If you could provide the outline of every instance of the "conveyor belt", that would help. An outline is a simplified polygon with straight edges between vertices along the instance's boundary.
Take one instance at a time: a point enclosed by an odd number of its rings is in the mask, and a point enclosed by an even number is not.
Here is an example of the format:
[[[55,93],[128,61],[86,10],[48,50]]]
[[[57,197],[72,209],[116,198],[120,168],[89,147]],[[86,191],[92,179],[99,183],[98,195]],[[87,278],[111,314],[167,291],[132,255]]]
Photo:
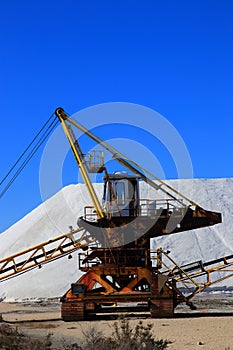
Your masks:
[[[0,260],[0,281],[13,277],[26,271],[32,269],[36,267],[41,267],[41,265],[55,260],[73,252],[78,249],[85,248],[93,241],[83,228],[78,228],[67,233],[59,236],[20,252]]]

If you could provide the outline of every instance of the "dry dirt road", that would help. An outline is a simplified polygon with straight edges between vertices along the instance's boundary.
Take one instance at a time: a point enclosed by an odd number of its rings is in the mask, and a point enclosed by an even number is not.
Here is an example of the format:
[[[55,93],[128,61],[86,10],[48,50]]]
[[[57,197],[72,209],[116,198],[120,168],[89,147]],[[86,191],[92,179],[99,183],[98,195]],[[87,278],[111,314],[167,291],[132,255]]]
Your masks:
[[[174,318],[170,319],[150,319],[150,315],[145,313],[135,314],[132,313],[127,315],[131,327],[135,326],[141,319],[144,324],[153,323],[153,331],[157,339],[167,339],[171,341],[168,348],[174,350],[198,349],[209,350],[233,350],[233,294],[208,294],[204,293],[197,296],[194,301],[198,308],[198,311],[191,311],[186,307],[179,306],[176,310],[176,314]],[[76,343],[80,346],[84,338],[84,333],[92,328],[107,335],[111,335],[113,330],[113,326],[117,319],[117,316],[107,315],[99,315],[97,319],[92,321],[76,322],[63,322],[60,317],[60,304],[58,300],[12,303],[0,302],[0,312],[3,322],[34,338],[43,339],[50,333],[54,349],[64,349],[66,344]]]

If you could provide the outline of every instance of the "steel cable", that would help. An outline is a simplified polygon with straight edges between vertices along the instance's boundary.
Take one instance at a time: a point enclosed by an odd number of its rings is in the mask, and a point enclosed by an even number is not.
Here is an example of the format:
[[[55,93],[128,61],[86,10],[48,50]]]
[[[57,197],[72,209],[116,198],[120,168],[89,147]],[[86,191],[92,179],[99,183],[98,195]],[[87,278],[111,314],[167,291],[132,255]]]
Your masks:
[[[35,141],[39,138],[40,134],[43,132],[43,133],[40,138],[33,147],[31,151],[29,153],[26,158],[15,173],[1,192],[0,194],[0,198],[3,196],[13,183],[28,163],[47,138],[52,132],[55,128],[59,122],[57,118],[55,117],[44,132],[43,131],[45,128],[51,120],[54,115],[54,112],[33,139],[29,144],[25,150],[11,168],[0,183],[1,186],[3,183],[9,176],[19,163],[26,154],[30,149]]]

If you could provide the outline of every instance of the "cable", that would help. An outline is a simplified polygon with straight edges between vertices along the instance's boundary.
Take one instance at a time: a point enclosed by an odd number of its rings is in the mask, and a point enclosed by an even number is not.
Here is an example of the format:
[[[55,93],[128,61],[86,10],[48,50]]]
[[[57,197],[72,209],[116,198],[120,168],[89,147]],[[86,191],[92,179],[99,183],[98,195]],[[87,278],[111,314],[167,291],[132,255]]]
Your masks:
[[[57,118],[55,117],[48,127],[37,142],[26,158],[20,166],[19,168],[7,184],[0,194],[0,198],[3,196],[13,183],[28,163],[40,147],[55,128],[59,122]],[[41,129],[30,143],[29,145],[16,162],[4,178],[1,183],[1,185],[10,174],[29,149],[35,141],[39,136],[53,116],[53,114],[52,114],[48,121],[47,121]]]
[[[40,139],[36,144],[32,150],[24,161],[11,179],[0,194],[0,198],[3,196],[16,179],[37,151],[38,150],[45,140],[54,129],[56,126],[58,122],[55,118],[48,128],[44,133]],[[55,121],[57,121],[51,130],[48,130],[51,128]]]
[[[47,121],[42,127],[40,130],[29,144],[25,150],[20,156],[18,159],[10,169],[8,172],[1,181],[0,183],[0,187],[3,183],[14,169],[19,162],[29,149],[33,143],[37,138],[49,122],[52,117],[53,117],[54,113],[52,113],[52,114]]]

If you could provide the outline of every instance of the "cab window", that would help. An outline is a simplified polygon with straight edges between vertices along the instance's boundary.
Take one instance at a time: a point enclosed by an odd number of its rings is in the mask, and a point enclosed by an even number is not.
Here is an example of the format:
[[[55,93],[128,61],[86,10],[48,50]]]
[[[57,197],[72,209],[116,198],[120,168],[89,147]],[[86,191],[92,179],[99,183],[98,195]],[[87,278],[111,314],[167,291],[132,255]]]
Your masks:
[[[116,182],[115,185],[115,192],[118,204],[120,205],[124,205],[125,203],[125,187],[124,182]]]

